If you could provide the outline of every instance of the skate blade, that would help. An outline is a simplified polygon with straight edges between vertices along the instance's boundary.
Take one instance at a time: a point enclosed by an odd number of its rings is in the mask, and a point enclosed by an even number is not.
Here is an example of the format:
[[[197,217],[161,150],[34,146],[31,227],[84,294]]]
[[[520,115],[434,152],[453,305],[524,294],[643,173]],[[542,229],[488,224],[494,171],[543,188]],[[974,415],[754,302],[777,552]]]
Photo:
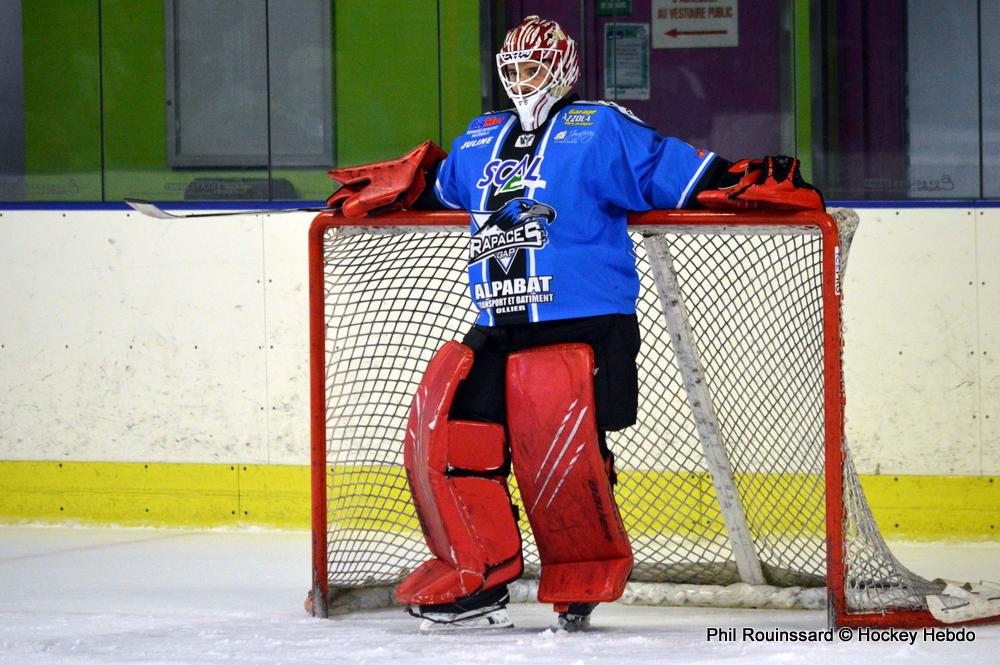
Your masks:
[[[565,632],[569,633],[586,632],[591,630],[590,617],[584,617],[582,620],[572,621],[560,617],[557,624],[551,629],[556,632]]]

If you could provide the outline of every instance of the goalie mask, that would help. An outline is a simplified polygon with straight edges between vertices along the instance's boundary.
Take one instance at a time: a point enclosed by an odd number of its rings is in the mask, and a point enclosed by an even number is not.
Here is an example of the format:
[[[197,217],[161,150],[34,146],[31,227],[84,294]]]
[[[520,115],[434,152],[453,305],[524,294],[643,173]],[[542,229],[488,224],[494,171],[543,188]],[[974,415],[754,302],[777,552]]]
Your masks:
[[[568,93],[579,78],[579,63],[575,41],[554,21],[542,19],[537,16],[529,16],[507,33],[502,48],[496,57],[499,76],[507,94],[514,104],[524,130],[533,131],[544,123],[550,110],[557,101]]]

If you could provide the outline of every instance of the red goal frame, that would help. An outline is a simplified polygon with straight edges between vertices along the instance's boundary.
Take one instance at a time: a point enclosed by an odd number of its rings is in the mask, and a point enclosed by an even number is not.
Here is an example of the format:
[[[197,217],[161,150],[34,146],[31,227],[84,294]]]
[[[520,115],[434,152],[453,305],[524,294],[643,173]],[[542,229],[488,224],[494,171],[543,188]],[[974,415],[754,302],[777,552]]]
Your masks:
[[[825,431],[827,606],[830,625],[834,627],[918,627],[945,626],[926,611],[888,609],[882,612],[853,613],[848,611],[845,592],[843,477],[845,400],[842,361],[842,336],[841,241],[837,224],[833,217],[821,211],[672,211],[656,210],[629,215],[629,228],[634,231],[675,228],[806,227],[820,230],[822,241],[822,281],[824,328],[824,409]],[[325,288],[323,246],[327,231],[332,228],[374,228],[388,225],[459,230],[468,230],[468,214],[460,211],[401,211],[374,218],[346,218],[337,213],[323,212],[314,217],[309,233],[310,364],[312,499],[312,587],[314,615],[325,616],[329,591],[326,467],[326,353]],[[988,623],[997,619],[988,618],[954,625]]]

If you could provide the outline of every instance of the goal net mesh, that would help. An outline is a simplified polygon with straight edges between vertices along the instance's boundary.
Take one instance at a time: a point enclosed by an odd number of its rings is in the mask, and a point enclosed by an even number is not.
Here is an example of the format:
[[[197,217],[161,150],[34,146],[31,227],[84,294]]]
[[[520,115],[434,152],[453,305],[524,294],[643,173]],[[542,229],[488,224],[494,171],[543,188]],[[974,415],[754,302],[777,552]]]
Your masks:
[[[823,587],[826,567],[824,443],[822,237],[804,228],[761,230],[739,228],[697,233],[663,229],[695,344],[748,530],[766,582],[775,587]],[[410,498],[403,467],[402,443],[412,395],[432,354],[446,341],[461,338],[475,319],[465,273],[468,233],[399,228],[372,231],[328,229],[324,237],[326,352],[326,440],[328,576],[331,592],[395,584],[429,557]],[[642,236],[632,233],[642,286],[637,310],[643,337],[639,361],[640,401],[637,425],[607,436],[618,467],[617,499],[636,555],[631,582],[724,585],[740,582],[730,538],[666,324]],[[941,589],[909,572],[891,555],[877,529],[845,447],[844,481],[846,597],[851,611],[925,607],[923,596]],[[521,519],[527,577],[538,574],[538,554],[526,520]],[[513,475],[510,482],[515,503],[521,503]]]

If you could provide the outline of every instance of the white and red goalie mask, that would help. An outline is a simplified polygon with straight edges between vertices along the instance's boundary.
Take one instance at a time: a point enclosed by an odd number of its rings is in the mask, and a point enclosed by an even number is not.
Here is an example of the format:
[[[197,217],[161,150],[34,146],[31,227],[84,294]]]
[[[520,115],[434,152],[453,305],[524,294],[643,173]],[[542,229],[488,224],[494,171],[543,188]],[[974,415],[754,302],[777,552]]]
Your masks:
[[[537,16],[529,16],[507,33],[502,48],[496,57],[499,76],[507,94],[514,104],[524,130],[531,131],[542,125],[556,102],[568,93],[579,78],[579,61],[575,41],[554,21],[542,19]]]

